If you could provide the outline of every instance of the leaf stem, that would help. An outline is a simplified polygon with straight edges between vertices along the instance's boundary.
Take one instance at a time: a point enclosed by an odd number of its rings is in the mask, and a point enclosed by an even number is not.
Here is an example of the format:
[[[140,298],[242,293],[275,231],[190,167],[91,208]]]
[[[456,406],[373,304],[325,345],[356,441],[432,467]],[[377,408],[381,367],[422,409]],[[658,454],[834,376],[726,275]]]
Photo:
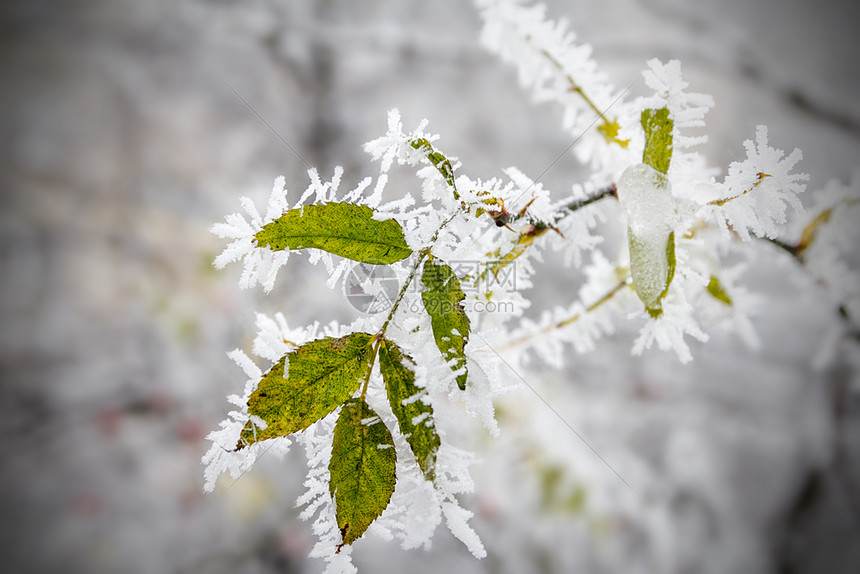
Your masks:
[[[413,280],[417,270],[429,253],[429,251],[422,250],[405,281],[398,294],[385,321],[380,329],[379,334],[381,336],[385,334],[388,326],[405,295],[406,291]]]
[[[501,255],[501,247],[496,253],[498,259],[490,264],[475,280],[475,285],[486,278],[488,271],[493,273],[497,279],[499,272],[523,254],[533,243],[535,239],[551,229],[561,234],[555,226],[559,222],[576,211],[607,197],[617,197],[616,185],[612,183],[594,195],[585,199],[572,202],[563,208],[564,210],[553,216],[551,224],[536,220],[531,220],[531,225],[519,233],[511,249],[505,255]],[[519,216],[512,216],[511,220],[519,219]]]
[[[594,112],[607,123],[608,121],[606,117],[583,90],[581,86],[565,71],[561,63],[552,55],[546,50],[542,48],[541,53],[564,75],[571,87],[571,91],[577,93]]]
[[[764,240],[778,247],[786,252],[799,261],[801,260],[801,251],[798,245],[793,245],[778,239],[769,237],[756,235],[757,238]]]
[[[400,304],[404,298],[407,290],[413,281],[418,269],[423,261],[430,255],[430,250],[437,240],[442,230],[459,214],[459,209],[439,226],[431,238],[427,247],[419,251],[419,255],[397,296],[386,319],[378,333],[378,337],[382,337],[385,333],[390,322],[393,318]]]
[[[620,127],[616,118],[608,119],[581,87],[564,68],[561,62],[557,59],[545,49],[540,49],[541,53],[553,64],[569,83],[571,91],[579,95],[586,104],[602,121],[597,130],[602,133],[607,142],[614,143],[623,148],[628,146],[630,140],[622,140],[618,138],[618,134]]]
[[[812,241],[806,242],[803,238],[796,244],[792,244],[778,239],[765,236],[753,235],[758,239],[764,240],[779,248],[789,254],[804,271],[811,274],[806,266],[805,251],[809,246]],[[845,324],[846,330],[845,336],[852,338],[860,342],[860,333],[855,329],[853,319],[844,303],[840,303],[838,310],[838,318]],[[817,277],[817,283],[826,290],[829,285],[823,280]]]
[[[556,223],[570,214],[591,204],[610,196],[617,197],[617,189],[615,183],[611,183],[594,195],[585,199],[572,202],[564,208],[565,212],[556,218],[554,222]]]
[[[757,180],[750,188],[735,196],[711,201],[709,205],[721,206],[729,202],[739,198],[751,192],[763,182],[766,177],[773,177],[769,174],[761,172],[757,174]]]

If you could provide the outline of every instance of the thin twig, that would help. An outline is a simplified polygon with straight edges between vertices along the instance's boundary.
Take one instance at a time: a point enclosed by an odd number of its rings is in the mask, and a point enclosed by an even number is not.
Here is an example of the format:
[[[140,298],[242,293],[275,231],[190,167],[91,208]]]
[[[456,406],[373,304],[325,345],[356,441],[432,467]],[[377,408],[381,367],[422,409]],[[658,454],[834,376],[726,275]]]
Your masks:
[[[757,180],[750,188],[735,196],[711,201],[709,205],[721,206],[729,202],[739,198],[751,192],[763,182],[766,177],[773,177],[769,174],[758,172],[757,175]]]

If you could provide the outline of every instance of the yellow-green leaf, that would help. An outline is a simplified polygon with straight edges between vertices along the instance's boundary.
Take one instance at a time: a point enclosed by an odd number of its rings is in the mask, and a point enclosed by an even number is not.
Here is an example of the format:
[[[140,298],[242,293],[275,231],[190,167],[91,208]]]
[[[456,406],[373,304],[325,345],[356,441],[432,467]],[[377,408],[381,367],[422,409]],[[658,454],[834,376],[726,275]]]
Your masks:
[[[316,248],[360,262],[372,264],[390,264],[408,257],[412,252],[405,240],[402,229],[398,223],[391,219],[380,221],[373,219],[374,210],[364,205],[334,202],[325,204],[310,205],[292,209],[276,220],[264,226],[256,235],[256,241],[259,246],[267,246],[274,250]]]
[[[453,194],[455,199],[459,199],[459,195],[456,188],[453,166],[448,158],[434,149],[430,142],[425,138],[416,138],[409,142],[414,149],[424,151],[428,159],[443,177],[448,185],[452,188]]]
[[[603,121],[598,125],[597,129],[604,137],[608,143],[615,143],[625,149],[627,148],[630,140],[628,139],[622,140],[618,137],[620,130],[620,125],[617,119],[610,120],[604,117]]]
[[[673,280],[676,268],[676,263],[675,231],[672,231],[669,235],[666,247],[666,257],[668,270],[667,273],[666,284],[664,289],[660,296],[661,301],[665,298],[668,293],[669,288]],[[662,306],[661,306],[658,314],[662,313]]]
[[[641,114],[641,122],[645,135],[645,144],[642,162],[667,175],[672,155],[673,147],[673,132],[674,122],[669,116],[669,111],[666,107],[659,109],[644,109]]]
[[[435,477],[435,460],[436,452],[440,445],[440,439],[434,426],[433,409],[415,396],[421,391],[415,384],[414,360],[392,342],[385,339],[379,349],[379,364],[387,392],[388,399],[393,412],[397,419],[400,430],[405,437],[425,476],[432,481]]]
[[[329,466],[330,478],[329,489],[336,506],[336,519],[342,535],[342,546],[351,544],[362,536],[372,522],[385,510],[395,489],[396,477],[396,453],[391,435],[379,416],[361,399],[351,399],[344,404],[334,430],[331,460]]]
[[[422,294],[422,301],[431,319],[431,324],[435,341],[442,355],[451,365],[454,371],[463,371],[456,376],[459,389],[465,389],[467,379],[465,349],[470,330],[470,322],[461,302],[465,299],[459,280],[448,265],[429,259],[424,264],[422,278],[425,288]]]
[[[725,290],[718,278],[715,276],[711,276],[707,288],[707,292],[716,299],[731,307],[733,303],[731,298]]]
[[[640,299],[644,303],[649,315],[656,318],[662,314],[662,301],[665,297],[674,277],[676,265],[674,230],[666,236],[665,243],[654,237],[649,241],[645,241],[636,236],[632,231],[628,229],[630,261],[630,266],[634,289]]]
[[[341,338],[323,338],[304,344],[285,356],[265,374],[248,401],[249,413],[263,419],[267,424],[267,429],[247,429],[242,433],[243,444],[291,434],[305,429],[313,423],[333,411],[355,393],[371,367],[370,347],[372,336],[365,333],[354,333]],[[287,378],[284,377],[284,365],[288,361]]]

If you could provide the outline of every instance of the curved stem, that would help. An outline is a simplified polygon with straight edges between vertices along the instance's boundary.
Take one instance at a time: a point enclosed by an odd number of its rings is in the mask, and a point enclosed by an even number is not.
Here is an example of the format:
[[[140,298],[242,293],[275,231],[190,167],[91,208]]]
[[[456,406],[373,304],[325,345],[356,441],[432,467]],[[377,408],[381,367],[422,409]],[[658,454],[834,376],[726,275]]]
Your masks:
[[[532,220],[532,224],[519,234],[511,249],[505,255],[501,255],[501,247],[496,253],[498,259],[490,264],[475,280],[475,285],[486,279],[488,271],[495,275],[523,254],[533,243],[535,239],[551,229],[561,234],[555,226],[559,222],[578,210],[610,196],[615,197],[617,193],[615,184],[611,184],[593,196],[582,200],[575,201],[565,206],[564,211],[554,216],[551,223],[536,220]],[[513,216],[512,220],[520,218],[518,216]]]
[[[709,205],[721,206],[731,201],[739,198],[751,192],[763,182],[766,177],[773,177],[769,174],[758,172],[757,175],[757,181],[748,189],[737,195],[732,197],[715,200],[709,202]]]
[[[427,256],[429,254],[429,250],[426,251],[422,250],[405,281],[398,294],[385,321],[380,329],[379,334],[380,336],[384,335],[390,322],[394,316],[400,304],[403,299],[408,288],[413,280],[418,268]]]
[[[430,255],[430,250],[437,240],[442,230],[459,214],[459,209],[439,226],[431,238],[427,247],[419,251],[420,255],[412,267],[409,274],[399,292],[386,319],[378,333],[380,338],[384,335],[390,322],[393,318],[400,304],[404,298],[407,290],[413,281],[418,269],[423,261]]]
[[[564,213],[555,219],[554,224],[568,216],[572,213],[589,205],[608,197],[617,197],[617,189],[615,183],[611,183],[610,185],[602,189],[596,194],[588,198],[570,203],[565,208],[565,213]]]
[[[541,50],[541,53],[564,75],[571,87],[570,89],[581,97],[588,107],[592,109],[604,122],[608,122],[608,121],[604,114],[595,104],[588,95],[584,92],[582,88],[564,69],[564,68],[560,62],[546,50]]]

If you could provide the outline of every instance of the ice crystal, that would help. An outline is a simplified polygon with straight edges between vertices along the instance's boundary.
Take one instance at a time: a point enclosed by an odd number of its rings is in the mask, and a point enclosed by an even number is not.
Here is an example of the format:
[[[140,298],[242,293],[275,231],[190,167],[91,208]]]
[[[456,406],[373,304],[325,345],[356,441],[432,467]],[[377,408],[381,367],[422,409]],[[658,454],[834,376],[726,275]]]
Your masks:
[[[729,167],[729,172],[721,186],[720,198],[715,201],[715,215],[719,223],[726,229],[728,225],[745,240],[750,240],[751,234],[773,238],[779,235],[779,225],[786,223],[788,206],[800,212],[802,207],[797,195],[804,191],[808,175],[800,173],[792,173],[793,169],[802,158],[801,150],[796,149],[786,157],[782,150],[769,147],[767,127],[758,126],[755,139],[743,142],[748,158],[739,162],[733,162]]]
[[[255,236],[264,225],[273,221],[285,213],[288,208],[286,197],[285,180],[283,176],[276,178],[269,200],[265,217],[261,216],[252,200],[246,197],[241,198],[241,205],[248,218],[240,213],[235,213],[225,217],[225,222],[213,224],[211,232],[220,238],[233,240],[215,260],[214,264],[217,269],[222,269],[229,263],[244,260],[243,271],[240,280],[240,288],[250,288],[259,283],[263,286],[266,292],[271,291],[274,285],[278,270],[288,261],[289,251],[273,251],[267,247],[258,247],[255,242]]]
[[[238,449],[242,433],[247,427],[265,429],[267,423],[248,413],[248,400],[260,381],[262,372],[247,355],[238,349],[229,353],[230,358],[243,369],[248,378],[242,396],[233,394],[228,396],[228,402],[238,408],[229,413],[226,419],[220,423],[220,429],[209,433],[206,438],[213,443],[202,459],[204,466],[204,491],[210,492],[214,490],[217,478],[223,472],[228,472],[233,479],[238,479],[253,466],[258,457],[267,451],[281,458],[287,452],[291,443],[287,437],[280,437],[264,441],[256,442],[242,449]]]
[[[685,91],[690,84],[683,79],[680,61],[674,60],[664,63],[657,59],[652,59],[647,62],[648,68],[643,73],[645,84],[656,93],[652,96],[640,99],[636,105],[641,109],[654,109],[667,108],[674,123],[674,149],[683,149],[706,142],[706,136],[688,136],[682,130],[704,126],[706,113],[714,106],[714,100],[710,95]]]
[[[542,4],[527,6],[517,0],[479,0],[484,26],[481,33],[481,40],[485,47],[505,61],[516,66],[520,83],[526,88],[531,89],[537,101],[554,101],[563,107],[563,127],[578,140],[576,151],[581,161],[590,162],[598,169],[613,173],[617,172],[619,166],[629,163],[631,157],[627,149],[628,133],[631,127],[631,119],[620,100],[623,92],[613,87],[591,56],[591,45],[577,43],[575,34],[568,30],[567,21],[556,22],[546,19],[546,7]]]
[[[689,335],[701,342],[706,342],[709,337],[701,329],[693,315],[693,308],[688,301],[680,284],[682,281],[680,277],[672,285],[668,291],[661,315],[655,318],[648,318],[633,346],[632,353],[636,355],[651,347],[655,342],[660,350],[674,351],[682,363],[690,362],[693,358],[691,351],[685,340],[685,336]]]

